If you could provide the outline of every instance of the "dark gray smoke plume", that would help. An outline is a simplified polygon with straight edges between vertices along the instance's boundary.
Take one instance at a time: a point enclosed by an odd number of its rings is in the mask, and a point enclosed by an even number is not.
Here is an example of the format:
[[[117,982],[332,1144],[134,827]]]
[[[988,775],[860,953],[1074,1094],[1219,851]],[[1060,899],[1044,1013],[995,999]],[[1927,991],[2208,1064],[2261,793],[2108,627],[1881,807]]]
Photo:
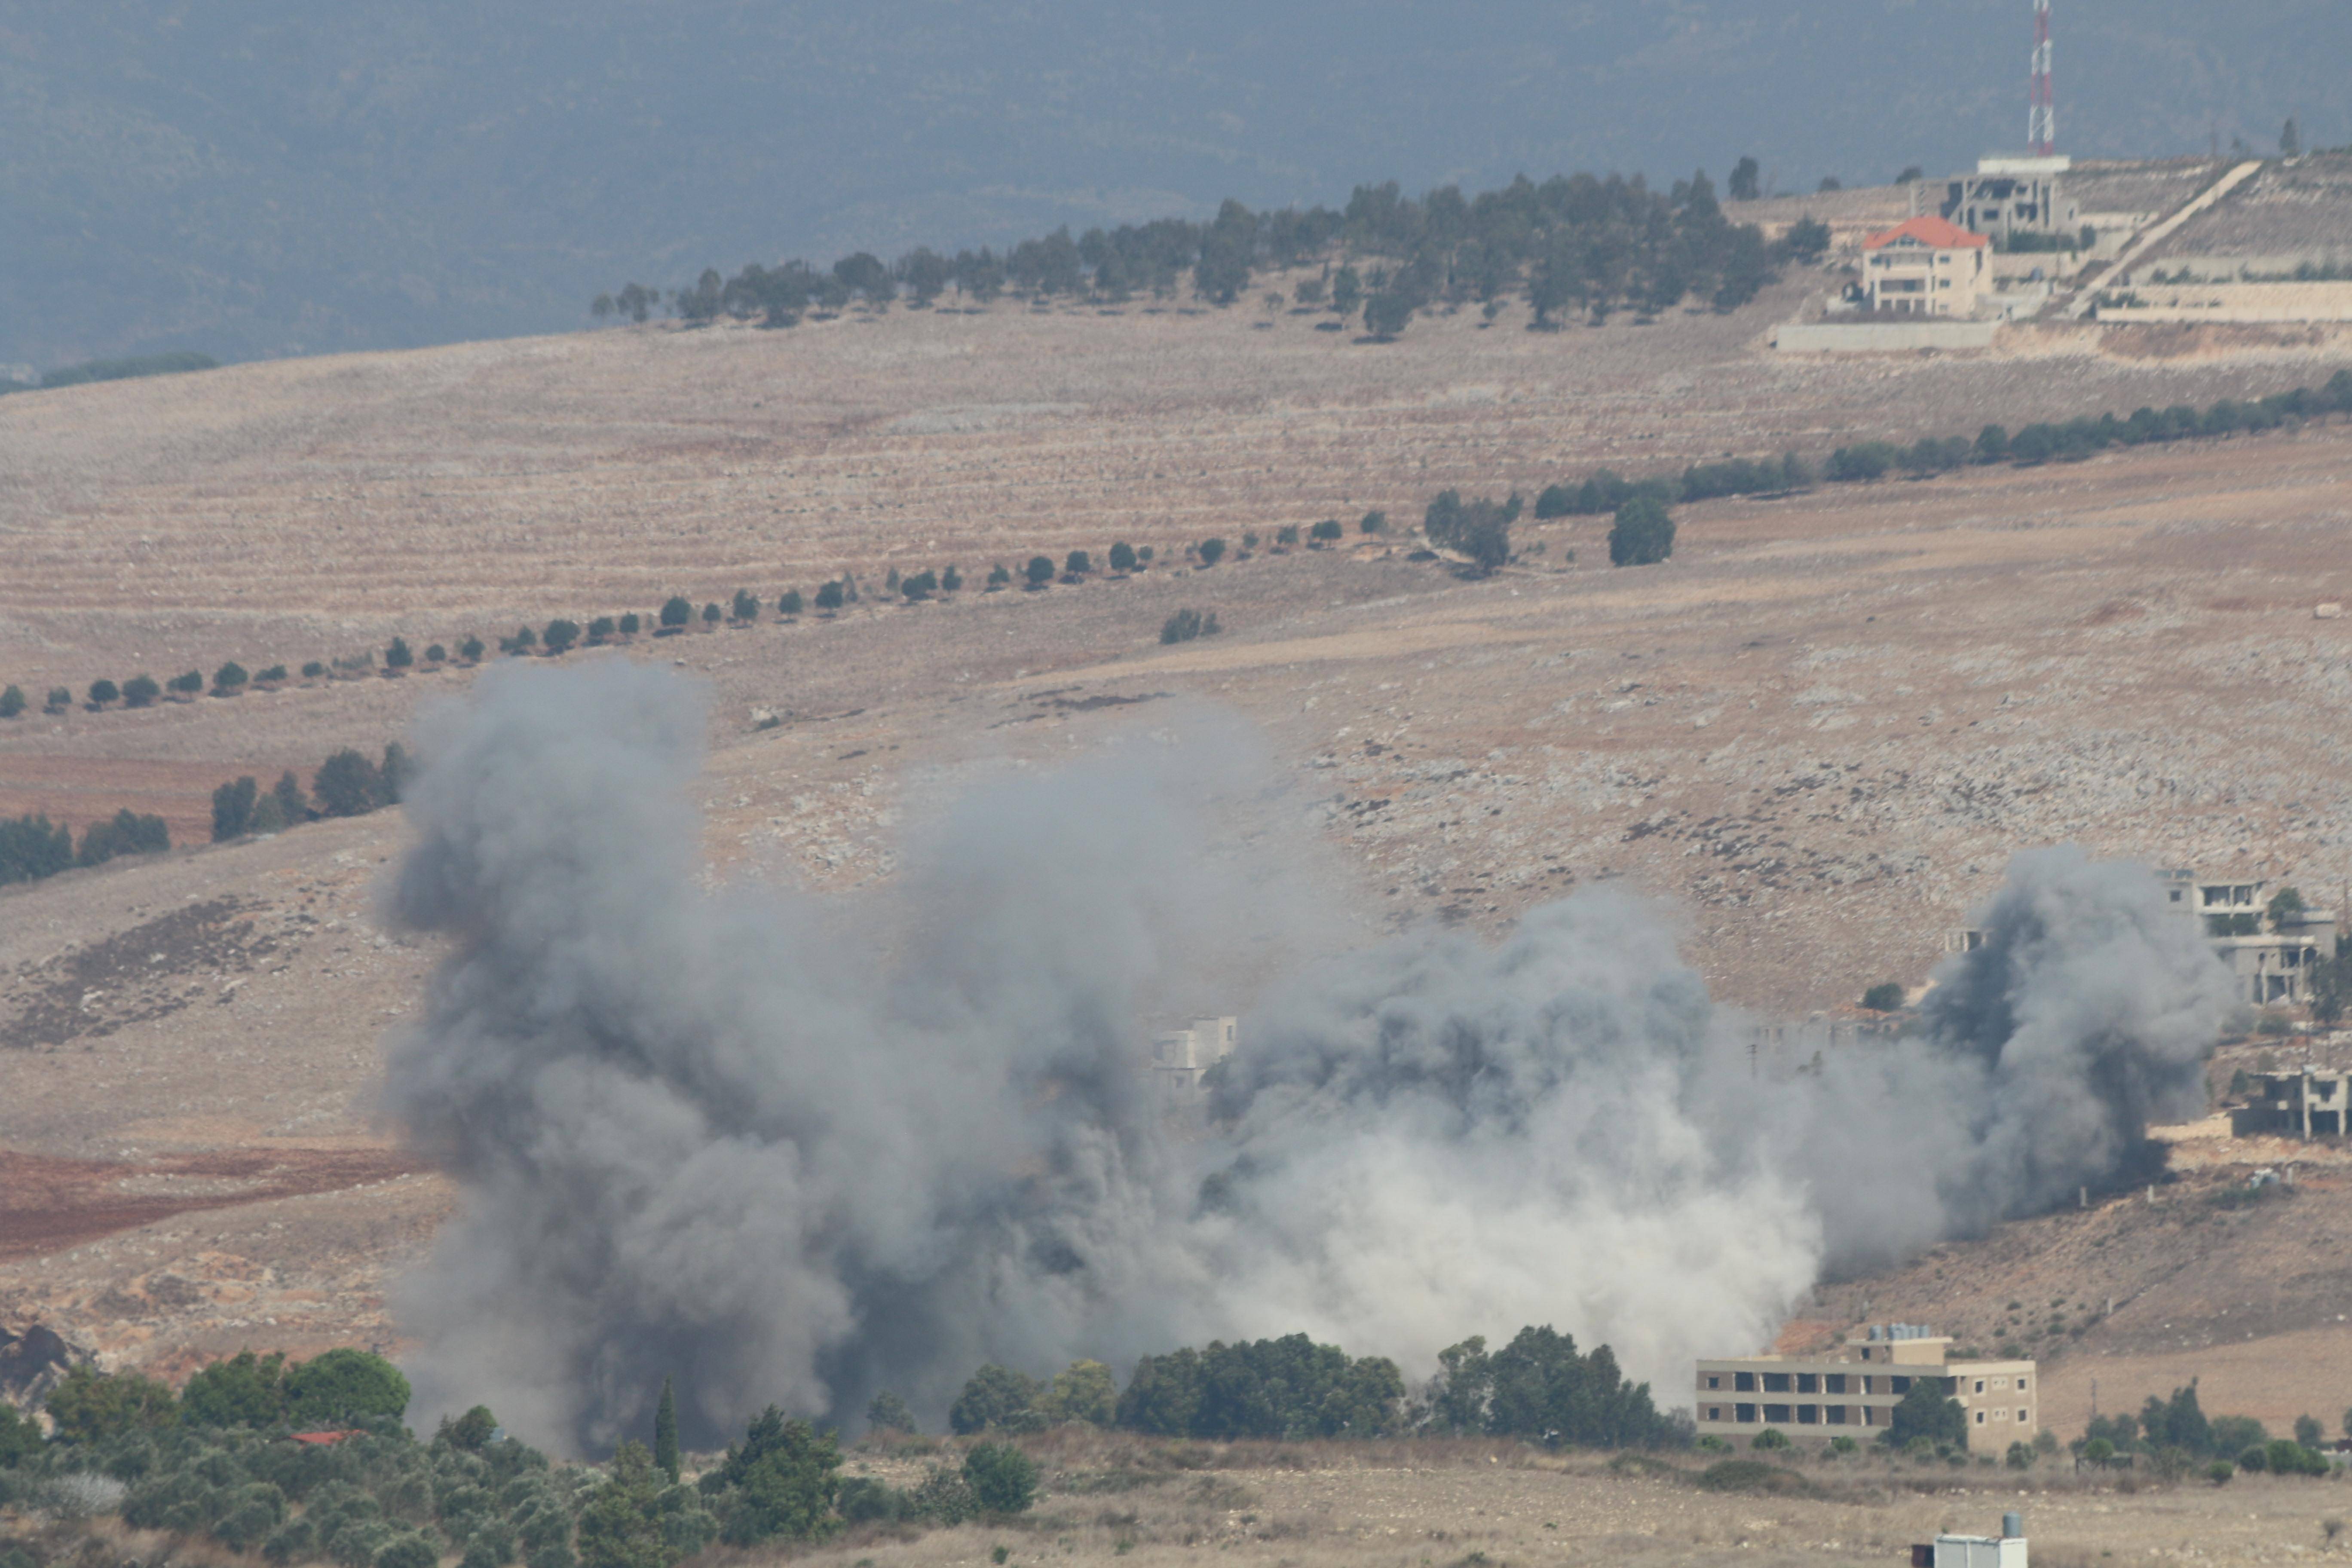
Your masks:
[[[1439,1345],[1541,1321],[1613,1346],[1633,1374],[1678,1384],[1691,1355],[1752,1348],[1820,1275],[2042,1205],[2128,1165],[2148,1117],[2188,1110],[2229,993],[2193,926],[2165,912],[2152,878],[2062,851],[2024,858],[1990,915],[1988,945],[1940,971],[1921,1041],[1834,1053],[1817,1074],[1759,1073],[1653,911],[1623,895],[1591,891],[1529,912],[1500,943],[1434,932],[1316,959],[1311,909],[1264,838],[1238,840],[1215,803],[1232,745],[1139,741],[1055,774],[1000,779],[939,813],[887,895],[845,902],[736,885],[704,892],[692,786],[703,712],[684,680],[614,659],[564,672],[494,670],[421,737],[430,763],[406,805],[418,837],[388,898],[393,920],[450,942],[422,1022],[387,1048],[391,1115],[461,1183],[464,1205],[398,1300],[424,1413],[484,1401],[535,1438],[603,1452],[677,1373],[691,1440],[716,1441],[768,1402],[850,1420],[885,1385],[934,1416],[982,1360],[1049,1371],[1080,1354],[1117,1361],[1213,1336],[1307,1331],[1425,1370]],[[1289,970],[1248,1014],[1205,1138],[1171,1134],[1139,1067],[1151,1022],[1224,1002],[1273,958]]]

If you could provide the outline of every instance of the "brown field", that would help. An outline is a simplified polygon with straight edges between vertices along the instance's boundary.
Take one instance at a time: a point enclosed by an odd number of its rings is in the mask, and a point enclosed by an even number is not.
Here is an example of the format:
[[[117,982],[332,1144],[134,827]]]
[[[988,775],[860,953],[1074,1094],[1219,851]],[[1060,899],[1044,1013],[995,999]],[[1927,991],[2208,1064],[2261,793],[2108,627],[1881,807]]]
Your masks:
[[[635,608],[802,587],[851,569],[870,594],[848,611],[570,656],[673,660],[712,689],[707,848],[719,866],[835,889],[888,876],[906,815],[997,759],[1053,759],[1194,701],[1236,712],[1260,733],[1286,791],[1269,808],[1327,850],[1330,899],[1374,929],[1436,919],[1492,930],[1568,887],[1618,879],[1662,900],[1720,999],[1780,1016],[1842,1011],[1874,980],[1920,980],[2017,848],[2066,840],[2158,863],[2241,866],[2335,905],[2352,883],[2352,620],[2315,620],[2315,604],[2352,599],[2352,425],[1683,508],[1672,563],[1612,572],[1597,519],[1519,526],[1519,563],[1480,583],[1411,559],[1402,533],[1188,569],[1185,543],[1381,509],[1406,526],[1434,490],[1526,491],[1606,463],[1637,475],[1728,453],[1753,455],[2317,384],[2352,356],[2330,331],[2030,329],[1987,354],[1780,362],[1761,335],[1837,279],[1817,274],[1741,312],[1535,333],[1461,313],[1368,346],[1283,310],[890,312],[777,331],[655,329],[264,365],[0,400],[0,679],[27,688],[308,659]],[[393,1343],[383,1289],[454,1199],[387,1148],[368,1100],[378,1035],[413,1006],[434,954],[376,931],[368,889],[403,834],[388,812],[0,891],[0,1320],[51,1321],[121,1359],[171,1370],[242,1344]],[[2289,1199],[2225,1211],[2211,1194],[2283,1152],[2183,1135],[2172,1185],[2015,1226],[1793,1305],[1800,1319],[1920,1318],[1972,1336],[2034,1331],[2062,1426],[2200,1376],[2208,1408],[2284,1420],[2352,1405],[2345,1171],[2321,1158]],[[1889,1475],[1816,1499],[1723,1499],[1673,1479],[1462,1456],[1234,1462],[1245,1503],[1185,1475],[1114,1497],[1056,1497],[1013,1551],[1168,1556],[1213,1542],[1250,1562],[1876,1561],[1940,1521],[1990,1527],[2008,1477],[1920,1494]],[[78,826],[129,804],[200,844],[213,784],[398,738],[419,703],[473,679],[453,669],[0,726],[0,814],[41,809]],[[2026,1481],[2041,1560],[2173,1553],[2259,1562],[2316,1550],[2333,1485],[2080,1492]],[[1160,551],[1151,572],[1030,594],[976,591],[987,566],[1125,540]],[[944,604],[881,603],[882,573],[956,563],[973,584]],[[888,1562],[974,1561],[993,1541],[976,1527],[886,1548]],[[1218,612],[1220,637],[1162,648],[1160,624],[1180,606]]]

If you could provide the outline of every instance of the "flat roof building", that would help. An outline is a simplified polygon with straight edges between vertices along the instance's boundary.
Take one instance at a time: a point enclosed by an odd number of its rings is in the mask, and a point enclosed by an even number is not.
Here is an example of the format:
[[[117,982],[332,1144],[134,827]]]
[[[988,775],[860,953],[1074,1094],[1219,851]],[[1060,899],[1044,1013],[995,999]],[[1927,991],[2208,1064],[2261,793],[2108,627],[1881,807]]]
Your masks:
[[[2267,1132],[2294,1135],[2306,1140],[2314,1136],[2340,1137],[2346,1133],[2347,1106],[2352,1106],[2352,1072],[2323,1069],[2307,1064],[2296,1071],[2252,1074],[2245,1104],[2231,1110],[2231,1132],[2238,1136]]]
[[[1769,1426],[1794,1439],[1852,1436],[1863,1441],[1877,1437],[1892,1424],[1894,1409],[1921,1379],[1934,1381],[1962,1405],[1971,1453],[2003,1454],[2011,1442],[2031,1442],[2038,1432],[2038,1368],[2032,1360],[1948,1360],[1950,1340],[1915,1325],[1889,1324],[1853,1333],[1832,1351],[1808,1356],[1767,1355],[1697,1362],[1696,1390],[1696,1428],[1701,1435],[1752,1437]]]
[[[1948,182],[1940,216],[1976,234],[2007,240],[2021,231],[2053,235],[2074,231],[2079,215],[2074,202],[2064,195],[2060,177],[2071,165],[2066,156],[2042,157],[1989,156],[1979,160],[1976,174],[1956,176]]]

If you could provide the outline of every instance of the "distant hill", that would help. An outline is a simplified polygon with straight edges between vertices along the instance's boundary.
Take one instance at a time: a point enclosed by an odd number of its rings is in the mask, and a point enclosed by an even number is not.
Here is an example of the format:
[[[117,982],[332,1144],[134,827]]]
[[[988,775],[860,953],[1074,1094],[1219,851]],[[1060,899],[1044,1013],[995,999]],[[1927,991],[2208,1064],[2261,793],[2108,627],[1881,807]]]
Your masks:
[[[1003,6],[855,7],[686,0],[655,10],[609,0],[467,6],[415,0],[334,7],[253,0],[224,12],[148,0],[0,1],[0,363],[35,365],[187,348],[233,359],[566,329],[593,293],[625,277],[677,285],[701,265],[1009,241],[1054,227],[1209,213],[1228,195],[1255,205],[1342,201],[1358,182],[1500,184],[1517,172],[1644,170],[1660,183],[1752,153],[1781,190],[1811,189],[1824,174],[1882,182],[1912,162],[1937,170],[2021,137],[2026,0],[1681,0],[1618,6],[1301,2],[1278,8],[1208,0],[1144,9],[1079,0]],[[2350,37],[2340,0],[2060,0],[2061,143],[2086,155],[2199,151],[2214,132],[2269,149],[2290,111],[2311,146],[2352,142],[2352,115],[2336,80]]]

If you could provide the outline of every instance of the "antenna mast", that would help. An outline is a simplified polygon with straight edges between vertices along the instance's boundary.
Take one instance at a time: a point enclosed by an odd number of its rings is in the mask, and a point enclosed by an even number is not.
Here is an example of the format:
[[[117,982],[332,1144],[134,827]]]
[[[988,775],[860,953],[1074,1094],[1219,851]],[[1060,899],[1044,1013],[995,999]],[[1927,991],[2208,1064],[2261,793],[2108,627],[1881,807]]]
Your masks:
[[[2052,70],[2053,56],[2050,26],[2051,0],[2035,0],[2036,42],[2032,57],[2030,92],[2029,127],[2027,143],[2029,152],[2035,156],[2051,156],[2054,152],[2054,104]]]

